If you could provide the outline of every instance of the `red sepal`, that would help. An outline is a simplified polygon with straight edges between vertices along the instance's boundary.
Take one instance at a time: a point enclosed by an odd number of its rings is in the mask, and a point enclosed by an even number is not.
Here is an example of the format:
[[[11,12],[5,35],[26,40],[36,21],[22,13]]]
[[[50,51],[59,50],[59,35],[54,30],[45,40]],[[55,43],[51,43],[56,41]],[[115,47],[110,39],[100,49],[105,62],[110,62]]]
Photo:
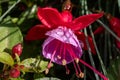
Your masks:
[[[46,37],[45,34],[49,29],[50,31],[50,29],[43,25],[37,25],[33,27],[28,31],[28,32],[25,38],[25,40],[38,40],[42,39]]]
[[[73,25],[71,26],[72,30],[80,30],[86,27],[94,22],[94,21],[103,16],[103,13],[98,13],[100,14],[92,14],[81,16],[73,20]]]
[[[42,23],[46,26],[50,28],[57,27],[59,27],[57,26],[63,23],[63,20],[61,15],[58,11],[58,10],[54,8],[45,7],[47,8],[38,8],[38,12],[37,13],[38,17]]]
[[[104,32],[105,29],[101,26],[99,26],[93,33],[94,35],[99,34],[103,32]]]

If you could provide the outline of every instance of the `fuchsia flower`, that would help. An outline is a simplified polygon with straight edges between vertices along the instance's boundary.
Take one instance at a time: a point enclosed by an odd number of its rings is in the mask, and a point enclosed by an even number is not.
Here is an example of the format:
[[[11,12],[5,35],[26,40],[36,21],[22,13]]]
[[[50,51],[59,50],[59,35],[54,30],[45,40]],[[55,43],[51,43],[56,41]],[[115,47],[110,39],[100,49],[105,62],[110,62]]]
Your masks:
[[[61,13],[59,13],[56,9],[52,8],[38,8],[38,13],[37,11],[38,17],[40,20],[44,25],[40,24],[36,25],[32,28],[31,28],[26,37],[26,40],[39,40],[45,38],[46,38],[45,32],[46,34],[46,32],[59,27],[60,26],[64,26],[71,29],[74,33],[75,34],[76,34],[78,39],[82,41],[84,43],[84,47],[82,47],[86,50],[87,50],[87,46],[85,40],[85,35],[81,32],[79,31],[86,27],[92,23],[97,19],[101,17],[103,14],[104,13],[96,14],[91,14],[84,16],[83,16],[76,18],[73,20],[72,14],[68,11],[64,11]],[[91,37],[88,37],[89,43],[90,41],[90,46],[92,50],[92,54],[93,52],[95,55],[95,50]]]
[[[48,65],[48,69],[46,70],[46,74],[51,66],[51,62],[54,62],[58,64],[63,65],[66,67],[67,73],[69,73],[69,71],[67,67],[67,63],[68,65],[72,61],[75,68],[76,74],[77,76],[82,78],[84,75],[81,71],[81,70],[78,64],[79,61],[90,68],[97,73],[106,80],[108,79],[105,77],[104,76],[89,65],[80,59],[83,53],[82,51],[82,47],[87,50],[85,39],[85,35],[81,32],[79,31],[86,27],[92,23],[97,19],[101,17],[102,17],[103,13],[97,14],[91,14],[83,16],[78,17],[73,20],[72,18],[72,14],[68,11],[64,11],[61,13],[59,13],[56,9],[46,7],[48,8],[38,8],[38,12],[37,13],[38,17],[40,20],[44,25],[40,24],[41,25],[37,25],[32,28],[31,28],[26,37],[26,40],[36,40],[44,38],[47,36],[48,36],[46,40],[44,41],[43,46],[43,56],[48,59],[50,59],[50,63]],[[89,37],[88,39],[92,48],[92,52],[94,52],[95,54],[94,46],[91,38]]]

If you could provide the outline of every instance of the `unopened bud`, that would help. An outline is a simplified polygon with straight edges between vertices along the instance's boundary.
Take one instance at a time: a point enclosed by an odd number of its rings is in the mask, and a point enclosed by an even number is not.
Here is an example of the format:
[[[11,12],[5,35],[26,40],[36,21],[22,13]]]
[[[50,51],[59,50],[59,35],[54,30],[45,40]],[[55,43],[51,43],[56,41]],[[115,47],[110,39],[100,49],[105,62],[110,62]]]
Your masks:
[[[20,71],[18,69],[14,68],[12,70],[11,68],[9,75],[11,76],[9,77],[16,78],[20,76]]]
[[[13,46],[12,51],[12,55],[14,59],[15,55],[16,53],[19,57],[20,56],[22,52],[22,44],[20,43],[16,44],[18,45]]]

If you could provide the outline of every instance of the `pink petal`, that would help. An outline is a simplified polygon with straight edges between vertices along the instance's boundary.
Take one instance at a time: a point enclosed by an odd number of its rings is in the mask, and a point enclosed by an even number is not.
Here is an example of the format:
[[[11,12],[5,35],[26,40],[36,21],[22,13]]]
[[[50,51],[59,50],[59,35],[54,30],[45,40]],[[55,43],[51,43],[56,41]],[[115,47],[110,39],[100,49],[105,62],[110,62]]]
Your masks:
[[[73,44],[71,45],[78,46],[79,42],[77,38],[71,30],[72,29],[67,29],[67,28],[63,26],[59,26],[59,27],[53,30],[47,32],[46,35],[53,37],[63,42],[64,43]]]
[[[72,14],[68,11],[63,11],[61,14],[64,22],[72,22]]]
[[[38,17],[43,24],[50,28],[50,27],[54,28],[52,27],[56,27],[64,22],[63,21],[61,14],[57,11],[58,10],[54,8],[50,8],[46,7],[47,8],[38,8],[38,12],[37,13]]]
[[[99,18],[103,16],[103,13],[98,13],[100,14],[92,14],[81,16],[77,18],[73,21],[73,25],[71,26],[72,30],[80,30],[86,27],[92,23]]]
[[[83,42],[84,46],[84,48],[83,46],[84,50],[88,50],[86,42],[86,38],[84,34],[85,33],[79,32],[76,33],[78,39],[82,42]],[[96,53],[94,45],[92,38],[88,36],[88,41],[90,45],[91,51],[93,54],[97,54]]]
[[[48,37],[50,38],[46,39],[43,45],[43,51],[42,49],[43,53],[43,56],[46,58],[51,60],[51,61],[61,65],[63,65],[63,61],[65,60],[66,64],[67,64],[73,61],[74,59],[79,58],[82,56],[82,50],[80,46],[78,45],[77,47],[73,45],[65,43],[62,42],[57,39],[56,39],[52,37]]]
[[[39,40],[40,39],[45,38],[45,34],[49,29],[50,31],[50,29],[43,25],[37,25],[33,27],[28,31],[28,32],[25,38],[27,40]]]

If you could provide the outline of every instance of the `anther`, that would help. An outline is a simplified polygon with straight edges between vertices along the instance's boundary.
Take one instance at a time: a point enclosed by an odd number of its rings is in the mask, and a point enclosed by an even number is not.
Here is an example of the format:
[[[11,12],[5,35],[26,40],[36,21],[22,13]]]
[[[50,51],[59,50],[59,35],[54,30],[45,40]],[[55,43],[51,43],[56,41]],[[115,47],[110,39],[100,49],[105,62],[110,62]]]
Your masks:
[[[80,72],[79,76],[80,78],[84,78],[84,73],[82,72]]]
[[[59,55],[56,57],[59,59],[61,59],[61,56]]]
[[[76,63],[79,63],[79,59],[77,57],[75,60]]]
[[[66,65],[66,60],[64,58],[62,61],[62,65]]]
[[[45,74],[48,74],[49,70],[48,68],[45,70]]]

